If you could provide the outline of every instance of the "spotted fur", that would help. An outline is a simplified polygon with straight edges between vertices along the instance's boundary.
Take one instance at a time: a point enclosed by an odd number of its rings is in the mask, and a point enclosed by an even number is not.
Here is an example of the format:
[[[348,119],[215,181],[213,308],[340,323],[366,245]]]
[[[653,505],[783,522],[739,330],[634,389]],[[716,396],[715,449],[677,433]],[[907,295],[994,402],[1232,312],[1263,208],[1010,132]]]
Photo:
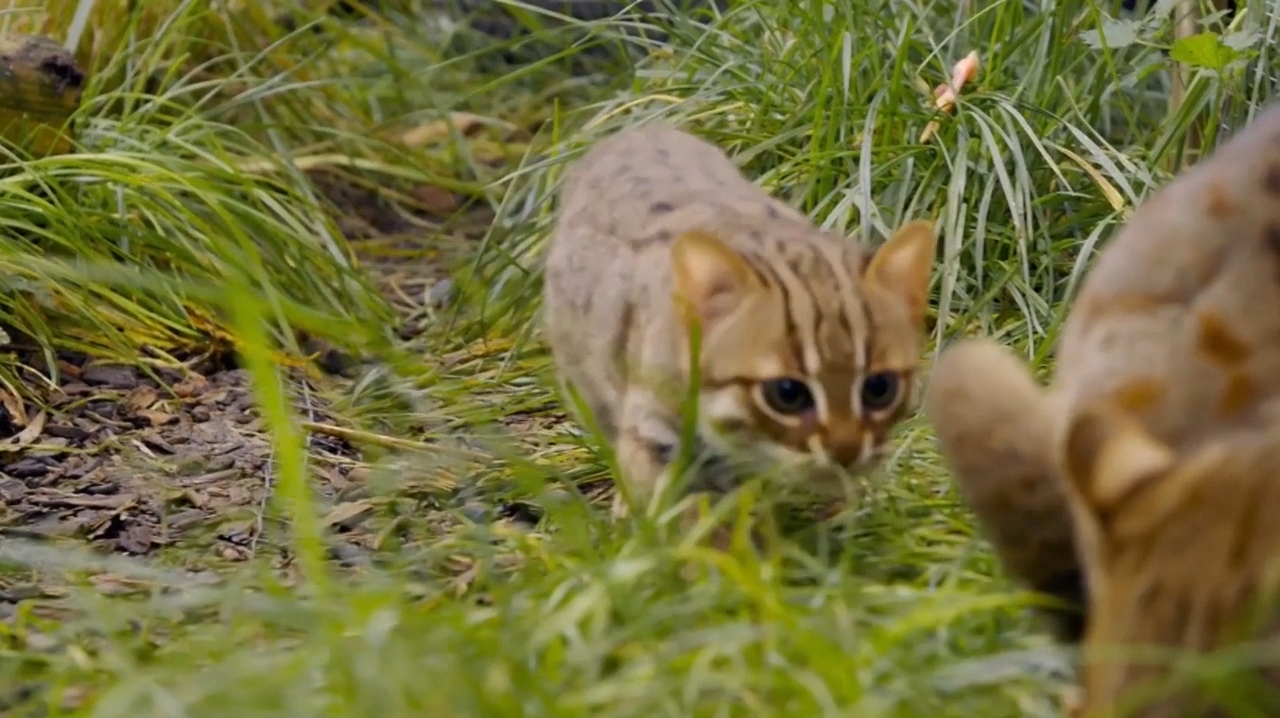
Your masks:
[[[1280,578],[1280,422],[1271,417],[1257,426],[1228,431],[1182,455],[1155,439],[1133,417],[1109,404],[1084,406],[1068,425],[1064,453],[1067,498],[1078,532],[1081,558],[1089,578],[1090,621],[1084,635],[1081,701],[1076,714],[1096,718],[1124,715],[1141,718],[1237,715],[1193,682],[1173,680],[1169,663],[1181,652],[1207,653],[1280,636],[1276,601]],[[1242,670],[1254,676],[1236,676],[1237,687],[1254,680],[1261,690],[1248,691],[1232,688],[1234,708],[1247,704],[1259,715],[1280,715],[1280,664],[1263,662]],[[1135,649],[1170,651],[1165,659],[1123,653]]]
[[[701,327],[698,436],[718,460],[698,478],[704,488],[725,490],[749,472],[775,472],[809,488],[829,487],[845,471],[859,472],[875,464],[886,448],[891,430],[911,408],[935,245],[933,233],[923,222],[909,223],[875,252],[858,243],[817,229],[804,215],[750,182],[719,148],[686,132],[661,124],[627,130],[598,142],[566,173],[557,225],[547,253],[542,325],[562,381],[578,391],[616,451],[623,473],[641,494],[650,493],[663,480],[680,433],[679,406],[692,373],[688,358],[690,326]],[[777,384],[780,379],[795,379],[813,399],[810,407],[783,401],[796,386]],[[888,400],[863,401],[870,380],[872,390],[889,381]]]
[[[1099,256],[1084,282],[1057,345],[1056,375],[1048,388],[1041,388],[1018,358],[991,340],[965,339],[944,350],[935,366],[923,403],[962,493],[1012,576],[1077,605],[1078,611],[1059,614],[1058,626],[1067,641],[1113,632],[1097,627],[1102,613],[1126,602],[1182,600],[1190,595],[1160,580],[1183,572],[1171,555],[1133,553],[1127,569],[1155,582],[1144,586],[1126,581],[1104,590],[1094,585],[1111,573],[1081,560],[1085,531],[1069,510],[1069,483],[1064,463],[1072,417],[1104,405],[1177,457],[1198,456],[1231,437],[1268,425],[1270,409],[1280,396],[1280,207],[1280,106],[1274,103],[1198,165],[1177,177],[1142,204]],[[1235,493],[1234,479],[1203,469],[1202,485]],[[1206,580],[1195,600],[1225,600],[1221,585]],[[1124,512],[1138,519],[1156,504],[1136,503]],[[1219,530],[1230,531],[1243,514],[1226,512]],[[1170,532],[1185,529],[1181,513],[1169,512]],[[1206,630],[1224,615],[1205,616],[1196,630]],[[1090,696],[1091,706],[1105,706],[1115,695]],[[1189,636],[1170,635],[1169,641],[1195,647]],[[1208,512],[1187,517],[1189,524],[1208,520]],[[1159,622],[1161,617],[1134,615],[1131,620]]]

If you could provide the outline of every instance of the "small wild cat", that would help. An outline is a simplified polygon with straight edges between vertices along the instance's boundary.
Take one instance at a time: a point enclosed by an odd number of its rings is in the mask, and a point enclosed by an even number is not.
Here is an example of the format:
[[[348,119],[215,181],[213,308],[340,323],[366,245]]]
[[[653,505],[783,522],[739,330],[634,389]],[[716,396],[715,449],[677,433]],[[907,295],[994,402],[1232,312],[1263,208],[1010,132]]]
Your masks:
[[[965,341],[948,350],[947,370],[953,380],[968,375],[965,392],[927,393],[928,401],[969,401],[973,420],[964,433],[949,431],[951,441],[971,441],[989,451],[987,472],[960,475],[960,489],[971,505],[981,507],[979,515],[1007,571],[1040,590],[1073,600],[1083,600],[1076,578],[1082,573],[1088,585],[1087,622],[1065,611],[1061,616],[1067,639],[1082,641],[1084,664],[1078,707],[1070,714],[1089,717],[1110,716],[1144,680],[1162,678],[1160,666],[1108,657],[1108,652],[1155,647],[1205,651],[1263,635],[1276,635],[1280,616],[1262,613],[1263,625],[1246,623],[1257,602],[1273,599],[1280,584],[1280,416],[1276,404],[1260,407],[1257,424],[1221,430],[1181,454],[1154,437],[1137,419],[1109,399],[1080,403],[1064,418],[1060,450],[1047,452],[1031,464],[1015,435],[1042,436],[1050,431],[1050,408],[1023,364],[1002,347],[987,341]],[[1184,712],[1199,696],[1182,691],[1131,716],[1203,715]]]
[[[934,234],[924,221],[907,224],[875,252],[816,228],[803,215],[750,182],[718,147],[671,126],[660,123],[627,130],[598,142],[566,173],[556,227],[546,256],[543,325],[561,381],[576,388],[615,451],[622,474],[638,497],[647,500],[667,475],[680,440],[680,409],[691,378],[689,321],[701,324],[698,441],[713,458],[696,476],[692,491],[725,491],[746,471],[782,466],[814,488],[837,476],[836,468],[858,470],[875,464],[886,447],[889,432],[911,407],[935,246]]]
[[[1084,281],[1057,345],[1057,373],[1051,388],[1043,392],[1020,362],[988,340],[963,340],[941,352],[922,402],[966,502],[973,509],[1011,573],[1037,588],[1072,600],[1083,591],[1074,555],[1061,549],[1072,541],[1059,479],[1059,450],[1067,417],[1081,403],[1107,399],[1131,414],[1154,438],[1183,453],[1225,429],[1255,425],[1266,402],[1280,394],[1280,106],[1270,106],[1202,162],[1181,174],[1142,204],[1099,257]]]
[[[1097,260],[1085,282],[1057,346],[1057,373],[1051,389],[1040,389],[1021,360],[989,340],[964,340],[949,347],[937,361],[923,403],[966,502],[974,511],[1009,573],[1035,588],[1072,601],[1086,596],[1084,619],[1062,621],[1067,639],[1104,644],[1155,623],[1170,629],[1167,642],[1199,648],[1197,635],[1171,632],[1184,618],[1155,612],[1129,628],[1116,626],[1117,606],[1151,602],[1161,610],[1198,612],[1188,631],[1217,631],[1231,619],[1223,608],[1239,585],[1210,572],[1236,563],[1242,552],[1269,550],[1249,533],[1255,516],[1243,509],[1215,515],[1197,503],[1170,503],[1172,494],[1152,493],[1140,502],[1142,480],[1124,484],[1136,491],[1073,498],[1071,486],[1107,474],[1098,467],[1133,459],[1124,452],[1141,445],[1130,441],[1093,462],[1081,459],[1080,422],[1096,421],[1111,434],[1148,437],[1150,446],[1165,447],[1164,459],[1148,467],[1175,488],[1194,480],[1211,493],[1253,491],[1241,475],[1268,476],[1253,459],[1213,471],[1203,457],[1220,457],[1223,444],[1242,451],[1251,443],[1276,441],[1270,411],[1280,393],[1280,104],[1267,108],[1204,161],[1178,177],[1143,204]],[[1158,515],[1169,525],[1149,535],[1174,547],[1181,532],[1214,520],[1236,543],[1213,537],[1218,564],[1207,566],[1202,552],[1156,551],[1136,540],[1126,562],[1147,561],[1145,568],[1124,564],[1139,579],[1118,581],[1108,552],[1120,543],[1098,546],[1096,525],[1103,534]],[[1107,674],[1104,666],[1086,682],[1086,703],[1102,710],[1115,696],[1110,688],[1092,688]],[[1193,591],[1186,583],[1188,572],[1199,571],[1205,580]],[[1097,411],[1123,420],[1087,418]]]
[[[1080,702],[1073,715],[1098,718],[1122,715],[1138,718],[1280,714],[1280,664],[1254,663],[1255,674],[1237,677],[1228,703],[1184,683],[1163,694],[1143,695],[1169,676],[1168,663],[1123,656],[1124,649],[1175,649],[1202,653],[1250,642],[1280,638],[1280,615],[1275,602],[1280,592],[1280,421],[1268,416],[1258,426],[1227,430],[1182,455],[1153,437],[1131,416],[1107,403],[1082,406],[1068,422],[1063,454],[1066,494],[1078,533],[1081,559],[1090,584],[1089,619],[1082,646],[1085,661]]]

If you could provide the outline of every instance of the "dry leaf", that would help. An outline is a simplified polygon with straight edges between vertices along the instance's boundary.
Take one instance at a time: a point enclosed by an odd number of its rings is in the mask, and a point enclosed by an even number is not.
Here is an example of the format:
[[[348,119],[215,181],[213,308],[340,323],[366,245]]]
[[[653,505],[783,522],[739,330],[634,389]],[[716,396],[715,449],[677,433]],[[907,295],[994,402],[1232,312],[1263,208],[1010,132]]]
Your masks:
[[[116,596],[134,594],[150,591],[154,588],[153,584],[113,574],[100,574],[89,577],[89,581],[101,595]]]
[[[23,427],[27,425],[29,420],[22,401],[8,391],[0,390],[0,401],[9,415],[13,424],[19,427]]]
[[[147,420],[151,426],[163,426],[174,422],[178,419],[177,415],[158,410],[152,410],[148,409],[135,412],[140,416]]]
[[[131,413],[137,413],[152,406],[160,396],[154,388],[144,385],[138,387],[127,394],[122,403],[127,410]]]
[[[964,85],[976,78],[980,67],[980,60],[976,51],[972,51],[954,65],[950,82],[946,84],[939,85],[934,89],[935,105],[938,109],[944,112],[953,112],[958,96]],[[928,123],[920,138],[921,143],[927,142],[940,127],[938,121],[934,120]]]
[[[176,396],[186,399],[199,395],[207,388],[208,382],[204,377],[197,374],[191,374],[172,387],[172,390]]]
[[[81,367],[64,360],[59,359],[57,362],[58,371],[73,379],[80,379],[83,373]]]
[[[340,504],[333,509],[322,519],[322,525],[327,528],[337,525],[348,524],[372,511],[374,505],[366,499]]]
[[[1123,196],[1117,188],[1095,167],[1079,155],[1064,147],[1058,148],[1079,166],[1097,185],[1102,191],[1105,197],[1114,210],[1120,211],[1125,208],[1125,201]]]
[[[418,185],[411,189],[411,196],[427,211],[437,215],[445,215],[457,209],[460,205],[457,196],[442,188],[432,185]]]
[[[25,428],[16,435],[12,437],[4,444],[0,445],[0,450],[6,450],[11,451],[20,447],[24,447],[36,441],[42,435],[47,419],[46,414],[42,409]]]
[[[940,128],[940,123],[935,120],[931,120],[926,126],[920,137],[920,142],[923,143],[927,142]]]
[[[439,119],[426,122],[404,132],[399,139],[409,147],[417,148],[447,139],[451,136],[451,126],[464,136],[469,137],[473,136],[486,125],[495,125],[511,131],[516,129],[514,125],[503,121],[465,112],[450,113],[445,119]]]
[[[952,77],[950,83],[938,86],[934,89],[935,103],[938,108],[944,111],[953,111],[958,94],[964,85],[976,78],[980,64],[978,54],[974,51],[955,64]]]
[[[473,563],[459,574],[449,579],[447,583],[454,593],[454,596],[459,598],[465,595],[478,576],[479,572],[478,565]]]
[[[187,487],[171,499],[176,502],[179,499],[183,499],[196,509],[203,509],[207,507],[208,503],[204,495]]]
[[[110,509],[115,514],[136,504],[136,496],[132,495],[119,494],[103,496],[86,496],[50,490],[40,490],[44,493],[35,493],[28,496],[28,502],[35,505],[76,508]]]
[[[155,544],[151,529],[147,524],[133,524],[127,526],[119,535],[116,540],[117,547],[129,553],[139,555],[148,553]]]

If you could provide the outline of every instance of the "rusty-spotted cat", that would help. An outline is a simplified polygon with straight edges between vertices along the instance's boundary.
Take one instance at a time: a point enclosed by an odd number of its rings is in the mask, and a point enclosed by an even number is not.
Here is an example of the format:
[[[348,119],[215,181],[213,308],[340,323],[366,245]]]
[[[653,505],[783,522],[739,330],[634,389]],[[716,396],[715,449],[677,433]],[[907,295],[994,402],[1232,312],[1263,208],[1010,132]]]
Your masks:
[[[1222,645],[1230,623],[1241,617],[1246,594],[1274,591],[1271,532],[1254,530],[1261,514],[1276,510],[1270,490],[1280,442],[1274,413],[1280,398],[1280,102],[1265,109],[1204,160],[1169,183],[1140,206],[1090,270],[1061,335],[1053,384],[1042,389],[1019,358],[990,339],[965,339],[945,349],[935,366],[923,404],[964,498],[995,547],[1007,572],[1038,589],[1084,605],[1084,613],[1061,623],[1067,641],[1085,640],[1090,655],[1135,639],[1198,651]],[[1099,664],[1086,666],[1084,704],[1092,716],[1108,715],[1136,675],[1122,663]]]
[[[816,228],[804,215],[750,182],[719,147],[670,125],[651,124],[621,131],[596,143],[569,169],[564,180],[557,222],[546,257],[542,323],[561,382],[576,389],[616,453],[623,478],[640,498],[649,497],[666,478],[681,434],[680,406],[691,379],[689,321],[698,320],[701,334],[698,441],[714,458],[695,480],[693,490],[722,491],[734,487],[744,470],[762,473],[766,467],[786,467],[789,475],[822,491],[843,470],[861,471],[877,463],[888,445],[890,431],[911,409],[936,242],[930,226],[923,221],[908,223],[874,252],[856,242]]]

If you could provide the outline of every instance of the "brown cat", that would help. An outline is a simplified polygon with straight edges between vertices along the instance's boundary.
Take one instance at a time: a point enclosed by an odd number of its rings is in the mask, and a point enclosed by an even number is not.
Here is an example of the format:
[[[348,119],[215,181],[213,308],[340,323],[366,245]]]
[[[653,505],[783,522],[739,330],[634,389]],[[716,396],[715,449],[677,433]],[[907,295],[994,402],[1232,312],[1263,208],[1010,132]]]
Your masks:
[[[861,471],[879,462],[892,428],[910,410],[935,247],[934,234],[923,221],[907,224],[874,253],[854,242],[817,229],[805,216],[751,183],[718,147],[674,127],[658,124],[626,130],[597,143],[566,173],[557,223],[546,257],[543,325],[561,381],[579,392],[615,453],[629,488],[646,501],[667,479],[681,429],[680,408],[692,376],[689,354],[691,322],[701,327],[696,438],[713,457],[696,476],[694,490],[728,490],[747,472],[782,467],[790,479],[814,489],[830,487],[842,470]]]
[[[1123,707],[1127,716],[1227,716],[1225,705],[1185,685],[1163,695],[1141,695],[1169,674],[1167,663],[1124,656],[1123,650],[1160,648],[1206,652],[1258,639],[1280,638],[1280,613],[1275,608],[1280,579],[1280,425],[1274,416],[1256,427],[1223,431],[1215,439],[1181,455],[1152,436],[1134,418],[1108,404],[1082,406],[1068,425],[1064,450],[1066,494],[1076,526],[1081,558],[1090,582],[1089,622],[1084,636],[1082,693],[1076,715],[1096,717],[1119,715]],[[1232,690],[1235,705],[1251,705],[1254,715],[1280,715],[1280,663],[1245,678],[1270,683],[1270,693]]]
[[[1069,518],[1064,447],[1073,415],[1088,416],[1086,407],[1106,405],[1177,457],[1194,456],[1233,435],[1267,425],[1267,407],[1280,393],[1280,105],[1272,105],[1205,160],[1168,184],[1142,205],[1104,251],[1085,280],[1057,347],[1057,373],[1051,388],[1042,391],[1021,361],[988,340],[963,340],[941,353],[923,402],[965,500],[975,513],[1009,572],[1034,587],[1074,602],[1087,595],[1085,617],[1061,622],[1067,639],[1078,640],[1103,608],[1105,571],[1080,562],[1083,529]],[[1179,570],[1152,563],[1150,573]]]

